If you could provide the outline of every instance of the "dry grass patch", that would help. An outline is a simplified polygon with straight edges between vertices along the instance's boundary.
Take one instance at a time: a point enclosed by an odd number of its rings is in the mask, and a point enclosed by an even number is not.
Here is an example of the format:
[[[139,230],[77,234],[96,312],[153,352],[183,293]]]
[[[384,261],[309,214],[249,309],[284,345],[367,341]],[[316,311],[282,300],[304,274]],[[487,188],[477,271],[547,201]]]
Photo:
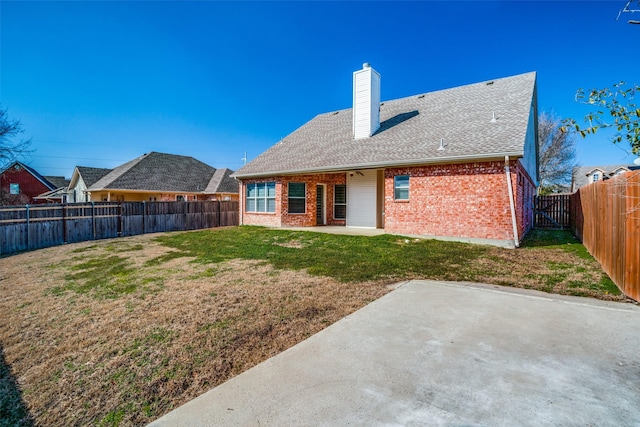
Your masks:
[[[137,425],[144,424],[315,333],[387,292],[382,283],[368,283],[352,286],[330,279],[311,276],[305,272],[276,270],[263,262],[236,259],[215,264],[192,264],[189,258],[171,259],[162,266],[144,266],[148,261],[171,254],[170,250],[146,236],[122,240],[134,245],[94,244],[52,248],[0,260],[2,274],[0,307],[3,317],[0,333],[6,363],[16,378],[26,407],[38,425]],[[163,279],[161,289],[147,290],[143,284],[131,291],[103,293],[100,289],[103,284],[96,282],[93,289],[83,287],[82,278],[68,278],[89,260],[107,260],[114,256],[123,257],[132,273],[127,280],[143,283],[147,277]],[[105,277],[105,284],[114,278]]]
[[[524,287],[567,294],[589,295],[606,299],[624,299],[584,248],[563,234],[537,234],[519,251],[473,245],[382,236],[372,237],[340,236],[247,227],[141,236],[50,248],[0,259],[0,343],[3,357],[0,361],[0,425],[142,425],[306,338],[388,292],[388,284],[414,278],[472,281]]]

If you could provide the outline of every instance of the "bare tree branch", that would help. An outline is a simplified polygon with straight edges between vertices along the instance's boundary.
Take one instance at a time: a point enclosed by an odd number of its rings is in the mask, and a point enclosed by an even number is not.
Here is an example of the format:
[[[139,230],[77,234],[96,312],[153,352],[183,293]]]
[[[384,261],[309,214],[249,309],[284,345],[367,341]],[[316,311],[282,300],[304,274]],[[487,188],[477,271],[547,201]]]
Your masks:
[[[8,116],[7,110],[0,108],[0,167],[1,167],[15,160],[19,157],[28,153],[31,152],[30,147],[31,143],[31,139],[20,139],[19,136],[24,132],[20,120],[11,120]]]
[[[542,192],[550,192],[554,190],[561,190],[570,186],[573,168],[577,165],[576,157],[575,144],[573,134],[561,131],[562,125],[562,119],[550,113],[541,112],[538,119],[539,157],[540,186]]]

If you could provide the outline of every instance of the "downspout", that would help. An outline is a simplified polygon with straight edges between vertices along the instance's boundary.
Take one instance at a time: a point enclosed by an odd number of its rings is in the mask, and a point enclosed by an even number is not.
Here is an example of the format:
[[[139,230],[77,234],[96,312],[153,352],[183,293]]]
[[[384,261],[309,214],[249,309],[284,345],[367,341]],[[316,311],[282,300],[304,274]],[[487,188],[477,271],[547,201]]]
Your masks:
[[[512,184],[510,176],[509,156],[507,155],[505,158],[505,170],[508,190],[512,221],[513,229],[514,243],[515,247],[519,247],[518,231],[517,226],[517,221],[515,207]]]
[[[244,200],[243,196],[244,192],[244,183],[241,181],[239,181],[239,225],[243,225],[243,213],[244,205],[243,200]]]

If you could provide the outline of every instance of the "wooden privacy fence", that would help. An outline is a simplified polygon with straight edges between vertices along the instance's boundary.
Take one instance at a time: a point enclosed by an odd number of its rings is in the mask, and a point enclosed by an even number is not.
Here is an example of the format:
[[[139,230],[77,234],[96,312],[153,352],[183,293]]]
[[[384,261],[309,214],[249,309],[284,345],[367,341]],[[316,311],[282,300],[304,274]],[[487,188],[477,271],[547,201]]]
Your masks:
[[[640,302],[640,170],[623,174],[608,180],[594,183],[581,188],[571,196],[571,225],[574,233],[581,241],[625,295]]]
[[[570,224],[570,194],[554,194],[556,195],[536,196],[534,202],[535,227],[540,228],[559,228],[557,229],[569,228]]]
[[[239,213],[239,203],[232,201],[191,201],[189,202],[93,202],[89,203],[0,207],[0,255],[4,255],[63,244],[91,240],[158,232],[202,229],[223,226],[238,225]]]

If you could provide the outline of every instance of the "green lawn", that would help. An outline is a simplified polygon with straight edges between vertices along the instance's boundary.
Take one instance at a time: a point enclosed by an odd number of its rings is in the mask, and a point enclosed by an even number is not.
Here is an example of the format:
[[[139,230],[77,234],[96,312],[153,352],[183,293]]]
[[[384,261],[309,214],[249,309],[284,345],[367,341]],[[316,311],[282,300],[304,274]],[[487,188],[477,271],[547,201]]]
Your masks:
[[[337,235],[310,232],[277,230],[258,227],[245,226],[216,230],[213,235],[208,231],[166,235],[158,238],[160,242],[176,251],[150,262],[161,263],[169,259],[184,257],[195,258],[192,262],[208,264],[234,259],[262,260],[277,269],[305,270],[312,275],[331,277],[343,282],[359,282],[377,280],[395,281],[415,278],[483,282],[537,289],[549,292],[606,298],[619,295],[619,291],[584,247],[569,231],[547,230],[534,230],[524,240],[521,248],[514,250],[462,243],[407,238],[393,235],[383,235],[372,237]]]

